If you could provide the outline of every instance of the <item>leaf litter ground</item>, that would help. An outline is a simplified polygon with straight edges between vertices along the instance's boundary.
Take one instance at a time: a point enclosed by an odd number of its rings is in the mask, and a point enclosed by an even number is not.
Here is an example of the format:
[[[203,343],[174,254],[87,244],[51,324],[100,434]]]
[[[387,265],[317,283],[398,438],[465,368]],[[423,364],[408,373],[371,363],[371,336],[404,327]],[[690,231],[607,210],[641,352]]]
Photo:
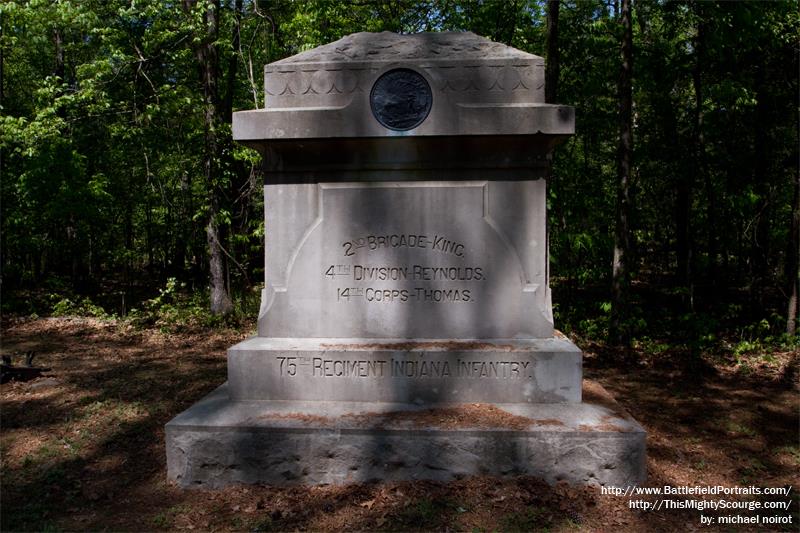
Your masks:
[[[369,530],[570,531],[636,531],[715,530],[700,525],[697,510],[646,512],[629,508],[627,498],[601,494],[599,488],[551,486],[529,477],[498,478],[473,477],[446,484],[422,481],[303,487],[236,486],[216,491],[178,489],[166,481],[163,424],[226,380],[225,349],[248,335],[239,331],[197,331],[175,334],[133,329],[121,323],[83,318],[7,319],[3,321],[2,354],[37,352],[35,364],[52,368],[47,377],[28,382],[11,382],[1,386],[2,531],[83,530],[143,531],[160,530],[219,531]],[[747,366],[747,371],[726,361],[682,363],[668,353],[655,360],[635,354],[617,358],[604,347],[586,343],[585,374],[601,383],[648,431],[648,485],[791,486],[793,524],[783,530],[797,531],[800,452],[798,425],[800,401],[794,372],[799,353],[770,353],[770,364]]]

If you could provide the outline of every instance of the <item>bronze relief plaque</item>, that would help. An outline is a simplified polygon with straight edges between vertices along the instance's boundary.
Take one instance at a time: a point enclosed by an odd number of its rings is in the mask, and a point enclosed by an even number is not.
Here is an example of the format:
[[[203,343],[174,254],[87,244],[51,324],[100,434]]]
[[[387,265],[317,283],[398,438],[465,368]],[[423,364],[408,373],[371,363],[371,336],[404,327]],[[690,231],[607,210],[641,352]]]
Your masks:
[[[410,130],[417,127],[428,117],[432,104],[432,95],[430,86],[423,76],[413,70],[404,68],[397,68],[389,71],[380,76],[373,86],[370,95],[370,104],[374,116],[382,125],[390,129],[400,131]]]

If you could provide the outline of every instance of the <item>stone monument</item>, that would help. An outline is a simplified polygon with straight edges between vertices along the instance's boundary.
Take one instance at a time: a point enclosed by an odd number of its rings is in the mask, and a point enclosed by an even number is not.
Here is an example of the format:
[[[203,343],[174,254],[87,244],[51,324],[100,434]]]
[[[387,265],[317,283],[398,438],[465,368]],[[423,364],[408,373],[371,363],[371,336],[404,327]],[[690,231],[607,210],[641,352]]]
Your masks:
[[[553,147],[574,132],[574,109],[544,103],[544,59],[468,33],[430,33],[410,35],[360,33],[265,66],[266,108],[234,113],[233,139],[261,151],[264,163],[266,281],[258,320],[258,335],[228,349],[228,382],[166,425],[168,476],[182,486],[218,487],[230,483],[336,483],[382,479],[451,479],[474,474],[530,474],[554,482],[629,485],[645,478],[645,432],[613,402],[582,402],[582,351],[553,329],[546,230],[546,181]]]

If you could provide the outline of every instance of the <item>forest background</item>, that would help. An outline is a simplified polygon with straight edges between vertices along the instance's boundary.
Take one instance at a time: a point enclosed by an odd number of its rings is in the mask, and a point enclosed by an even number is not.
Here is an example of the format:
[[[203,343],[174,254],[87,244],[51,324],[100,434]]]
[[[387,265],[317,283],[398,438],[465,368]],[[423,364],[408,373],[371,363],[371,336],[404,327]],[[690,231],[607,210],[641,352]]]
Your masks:
[[[549,101],[576,107],[576,134],[557,150],[548,195],[551,266],[556,326],[568,333],[657,352],[669,349],[691,356],[712,351],[741,359],[775,345],[796,349],[800,181],[798,146],[798,40],[800,21],[796,2],[722,2],[595,0],[552,2],[528,0],[325,1],[235,0],[35,0],[0,4],[0,129],[2,305],[3,314],[115,316],[133,323],[175,329],[191,324],[207,327],[255,319],[263,276],[263,195],[258,153],[231,142],[231,112],[264,107],[262,65],[360,31],[469,31],[546,58]]]

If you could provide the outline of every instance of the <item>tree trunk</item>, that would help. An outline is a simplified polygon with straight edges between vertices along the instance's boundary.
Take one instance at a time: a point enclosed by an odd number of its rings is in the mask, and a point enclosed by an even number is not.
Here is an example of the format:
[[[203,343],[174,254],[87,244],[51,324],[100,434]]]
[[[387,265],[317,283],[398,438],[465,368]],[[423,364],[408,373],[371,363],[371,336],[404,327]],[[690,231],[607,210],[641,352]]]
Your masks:
[[[236,0],[233,9],[234,24],[231,37],[232,39],[232,51],[230,58],[226,82],[226,91],[224,100],[223,113],[224,120],[228,123],[232,123],[232,111],[239,57],[238,52],[240,45],[240,39],[241,17],[243,9],[243,5],[242,0]]]
[[[692,197],[692,186],[688,176],[684,175],[678,177],[676,185],[677,185],[675,210],[676,234],[677,277],[680,287],[688,288],[691,284],[691,256],[690,233],[690,224]]]
[[[695,135],[696,157],[696,178],[698,183],[704,183],[707,200],[707,210],[708,272],[708,276],[712,285],[718,285],[718,249],[716,195],[714,185],[706,164],[706,145],[704,131],[704,90],[702,74],[706,67],[705,54],[706,17],[702,3],[698,1],[695,5],[698,19],[696,40],[694,45],[695,51],[695,62],[693,74],[693,81],[695,96]]]
[[[755,230],[753,234],[751,253],[751,303],[755,312],[762,313],[764,306],[764,291],[769,275],[768,271],[769,265],[770,209],[771,211],[769,178],[770,164],[770,144],[768,140],[768,133],[772,126],[772,117],[766,79],[765,65],[758,65],[756,69],[756,111],[759,118],[755,127],[754,138],[754,166],[753,171],[754,189],[759,199],[756,206],[755,219]]]
[[[787,323],[786,330],[788,335],[795,335],[797,332],[797,319],[800,293],[800,172],[797,172],[795,179],[790,228],[789,249],[786,263],[787,267],[788,291],[789,296],[787,314]]]
[[[124,222],[124,240],[126,253],[124,257],[124,268],[123,272],[124,276],[124,281],[127,285],[132,278],[133,262],[133,254],[129,252],[133,250],[134,235],[133,234],[133,224],[132,201],[126,202]]]
[[[225,282],[226,263],[221,240],[222,229],[219,223],[219,185],[222,180],[221,163],[222,153],[218,136],[221,108],[218,86],[219,78],[219,57],[216,44],[219,32],[219,18],[220,0],[215,0],[209,3],[204,15],[205,31],[200,43],[193,47],[199,66],[204,102],[204,172],[208,197],[207,198],[209,213],[206,228],[206,237],[209,253],[210,295],[210,310],[212,314],[228,314],[233,307]],[[189,12],[194,4],[194,0],[184,0],[184,8]]]
[[[250,201],[249,172],[243,161],[230,160],[231,179],[228,193],[233,200],[231,207],[231,222],[230,231],[235,234],[242,235],[247,235],[247,217]],[[239,52],[240,46],[241,21],[243,13],[243,0],[236,0],[233,6],[232,51],[230,56],[225,100],[225,114],[224,119],[227,123],[232,123],[232,104],[234,99],[235,85],[235,76],[238,71],[238,64],[241,58]],[[241,258],[246,255],[247,245],[243,243],[238,246],[232,244],[228,251],[231,256],[230,261],[241,267]],[[242,267],[242,272],[245,277],[245,282],[249,284],[246,271]],[[228,286],[230,290],[230,267],[227,273]]]
[[[558,39],[558,23],[560,0],[548,0],[547,5],[547,49],[545,81],[545,102],[552,104],[557,103],[560,66],[560,53]]]
[[[621,0],[621,17],[623,32],[621,47],[621,66],[619,80],[619,140],[617,162],[618,175],[616,221],[612,270],[612,304],[609,328],[609,343],[629,345],[630,336],[625,323],[628,313],[629,271],[630,267],[631,239],[629,224],[630,208],[630,187],[633,147],[632,114],[632,77],[633,69],[631,0]]]
[[[692,79],[695,98],[693,133],[694,152],[693,157],[693,172],[680,175],[677,182],[675,217],[676,216],[677,281],[685,290],[684,299],[686,307],[690,310],[694,310],[694,249],[692,235],[692,214],[693,196],[695,183],[705,182],[709,205],[713,205],[713,187],[705,171],[705,139],[703,129],[704,116],[703,111],[703,94],[702,73],[704,66],[704,43],[705,23],[703,19],[702,7],[699,3],[694,5],[698,19],[697,30],[694,42],[695,60],[692,72]],[[714,212],[709,206],[708,215],[709,262],[712,266],[716,262],[715,229],[711,221]]]
[[[145,240],[147,252],[147,272],[152,273],[154,269],[154,249],[152,231],[153,222],[152,217],[153,207],[151,206],[149,196],[145,203]]]
[[[545,102],[552,104],[556,103],[557,98],[560,64],[558,40],[558,28],[559,0],[548,0],[547,5],[547,50],[545,80]],[[551,241],[550,232],[550,217],[545,217],[546,233],[546,252],[547,256],[545,264],[546,272],[546,278],[549,284],[550,246]],[[552,160],[548,169],[548,186],[553,188]]]
[[[174,275],[182,277],[186,268],[186,255],[187,247],[190,246],[190,236],[186,230],[186,225],[185,221],[189,220],[191,215],[190,204],[188,198],[190,194],[190,178],[188,172],[183,172],[179,181],[180,189],[180,199],[177,210],[177,217],[179,221],[175,226],[176,230],[174,243],[173,266]]]
[[[55,29],[53,36],[55,52],[53,74],[61,79],[59,80],[63,83],[65,72],[63,39],[60,29]]]
[[[0,108],[2,108],[4,99],[4,57],[3,46],[0,46]],[[0,42],[3,42],[4,28],[4,13],[0,12]],[[0,164],[2,164],[2,159],[0,159]]]
[[[225,314],[231,312],[233,307],[227,290],[224,258],[221,245],[218,241],[220,233],[216,218],[216,214],[212,214],[212,217],[206,227],[206,233],[210,254],[210,271],[211,293],[210,309],[213,314]]]

